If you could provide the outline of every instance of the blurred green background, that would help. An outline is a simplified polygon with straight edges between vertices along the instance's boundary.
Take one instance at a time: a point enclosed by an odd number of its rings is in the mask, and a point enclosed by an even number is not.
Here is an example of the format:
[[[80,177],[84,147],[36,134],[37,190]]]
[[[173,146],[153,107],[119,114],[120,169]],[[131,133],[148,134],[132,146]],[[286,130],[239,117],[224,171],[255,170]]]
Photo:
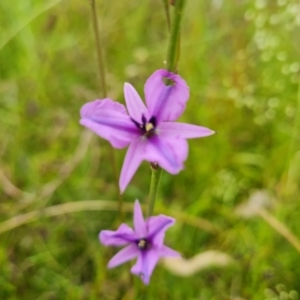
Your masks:
[[[300,113],[299,76],[300,69],[299,50],[300,5],[298,0],[259,0],[205,1],[187,0],[182,26],[179,72],[190,86],[191,96],[182,121],[206,126],[219,132],[210,138],[189,140],[190,151],[185,170],[175,177],[164,172],[155,214],[163,212],[178,218],[177,223],[166,235],[166,243],[187,258],[212,250],[228,255],[235,262],[222,265],[213,259],[214,265],[206,268],[199,267],[187,277],[182,277],[160,264],[154,271],[150,285],[146,287],[129,273],[131,262],[109,271],[105,266],[117,249],[103,247],[98,241],[98,232],[103,229],[116,229],[119,224],[116,201],[107,208],[100,200],[118,201],[110,157],[111,147],[106,141],[88,133],[79,124],[79,110],[84,103],[101,97],[90,5],[89,0],[1,0],[0,5],[0,282],[0,300],[27,299],[154,299],[223,300],[297,299],[300,291],[300,252],[278,230],[287,227],[294,235],[300,237],[299,198],[300,163],[299,136]],[[108,93],[110,98],[123,102],[123,82],[131,82],[143,96],[143,84],[153,71],[163,67],[167,48],[168,34],[162,0],[145,1],[131,0],[115,1],[97,0],[97,6],[104,51]],[[149,165],[144,162],[125,192],[124,201],[131,204],[136,198],[145,203],[148,194],[150,173]],[[121,168],[125,150],[115,151],[117,170]],[[131,225],[130,207],[126,206],[125,221]],[[65,213],[60,205],[66,203]]]

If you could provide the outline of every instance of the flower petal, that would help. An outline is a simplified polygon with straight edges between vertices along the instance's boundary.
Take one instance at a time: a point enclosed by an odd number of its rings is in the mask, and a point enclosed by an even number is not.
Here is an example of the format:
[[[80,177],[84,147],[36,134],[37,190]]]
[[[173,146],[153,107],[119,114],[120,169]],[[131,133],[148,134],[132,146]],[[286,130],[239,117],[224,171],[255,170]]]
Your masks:
[[[149,217],[146,222],[146,226],[148,229],[148,233],[147,238],[151,240],[151,244],[158,248],[162,246],[163,244],[165,233],[166,230],[175,223],[175,219],[161,214],[161,215]]]
[[[198,126],[190,124],[175,122],[162,122],[159,126],[159,134],[163,136],[169,136],[179,138],[198,138],[208,136],[214,134],[215,132],[205,127]]]
[[[96,100],[92,102],[86,103],[81,109],[81,117],[80,124],[90,129],[98,135],[107,140],[111,143],[113,147],[118,148],[122,148],[127,146],[133,138],[139,134],[139,132],[135,125],[127,114],[124,106],[120,104],[109,99],[104,99],[102,100]]]
[[[146,227],[142,211],[141,207],[138,200],[136,200],[134,206],[134,228],[135,232],[139,238],[145,238],[147,233]]]
[[[125,82],[124,87],[124,93],[127,107],[129,114],[134,120],[138,122],[142,122],[142,116],[143,114],[147,120],[148,118],[148,111],[145,105],[139,95],[135,89],[131,84]]]
[[[172,174],[176,174],[180,172],[184,167],[183,162],[186,160],[188,152],[188,145],[186,140],[170,137],[165,137],[161,138],[160,136],[154,136],[148,139],[147,147],[147,151],[145,155],[144,154],[145,159],[151,162],[156,162],[161,167],[167,171]]]
[[[82,118],[95,116],[100,110],[105,110],[103,109],[109,110],[116,111],[122,114],[127,114],[125,106],[108,98],[104,98],[106,99],[92,101],[87,103],[83,105],[80,111],[80,114]]]
[[[127,151],[122,168],[120,177],[119,181],[119,185],[121,193],[123,193],[143,159],[145,144],[141,138],[142,137],[137,137],[131,142]]]
[[[124,263],[134,258],[139,255],[139,250],[135,244],[130,244],[121,250],[114,256],[112,258],[108,263],[108,268],[112,268]]]
[[[185,109],[185,105],[189,98],[189,89],[186,83],[180,76],[170,72],[166,70],[161,69],[156,71],[150,76],[145,85],[145,95],[146,101],[150,116],[155,116],[158,123],[162,121],[174,121],[182,114]],[[166,85],[163,80],[168,80],[173,83],[170,85]]]
[[[150,278],[159,258],[160,258],[159,253],[160,252],[155,249],[151,249],[146,251],[141,251],[138,257],[136,264],[131,268],[131,272],[136,275],[140,276],[144,283],[145,284],[149,284]]]
[[[159,249],[160,257],[181,257],[181,254],[178,252],[164,245]]]
[[[117,230],[116,231],[106,230],[102,230],[99,235],[99,239],[102,244],[106,246],[109,245],[118,246],[122,246],[129,243],[129,242],[133,242],[138,239],[138,238],[132,228],[131,228],[126,224],[121,224]]]

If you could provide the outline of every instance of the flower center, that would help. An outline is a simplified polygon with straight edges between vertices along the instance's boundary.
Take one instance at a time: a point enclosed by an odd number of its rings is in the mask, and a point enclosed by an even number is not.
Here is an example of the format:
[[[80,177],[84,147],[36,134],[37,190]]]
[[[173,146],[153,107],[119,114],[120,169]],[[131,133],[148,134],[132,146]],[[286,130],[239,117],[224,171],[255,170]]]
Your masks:
[[[139,241],[138,239],[137,245],[140,250],[144,250],[149,248],[150,245],[146,239],[140,239]]]
[[[146,133],[147,133],[154,129],[154,125],[153,124],[149,122],[150,123],[146,123],[145,125],[145,129]]]
[[[131,119],[136,126],[140,129],[142,133],[145,137],[149,137],[155,134],[156,126],[156,119],[154,116],[152,117],[147,121],[144,115],[142,117],[141,123],[138,122],[133,119]]]

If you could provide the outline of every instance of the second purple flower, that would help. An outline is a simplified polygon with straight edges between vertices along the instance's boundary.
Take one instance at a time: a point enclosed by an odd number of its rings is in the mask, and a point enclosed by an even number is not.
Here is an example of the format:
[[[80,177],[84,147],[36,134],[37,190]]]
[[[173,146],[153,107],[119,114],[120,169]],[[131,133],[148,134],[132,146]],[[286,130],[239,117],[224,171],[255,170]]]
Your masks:
[[[144,89],[147,108],[132,85],[125,83],[124,88],[124,92],[127,109],[123,105],[108,98],[101,100],[96,100],[85,104],[81,109],[81,117],[80,124],[90,129],[103,138],[107,140],[116,148],[123,148],[129,145],[122,169],[119,184],[121,192],[125,190],[137,169],[143,160],[156,163],[171,174],[176,174],[182,170],[188,153],[188,145],[186,139],[203,137],[215,133],[208,128],[184,123],[174,122],[183,113],[187,101],[189,97],[189,89],[185,82],[180,76],[162,69],[154,72],[147,81]],[[167,80],[172,84],[166,85],[163,81]]]
[[[140,276],[145,284],[149,283],[151,275],[158,261],[162,257],[180,257],[180,254],[174,250],[164,245],[165,231],[175,223],[175,219],[164,215],[152,216],[144,220],[140,204],[138,200],[136,200],[134,206],[134,230],[125,224],[121,224],[119,228],[115,231],[107,230],[102,230],[99,235],[100,242],[104,245],[109,246],[126,246],[122,250],[115,255],[108,263],[108,268],[113,268],[134,258],[137,258],[136,264],[130,269],[132,273]]]

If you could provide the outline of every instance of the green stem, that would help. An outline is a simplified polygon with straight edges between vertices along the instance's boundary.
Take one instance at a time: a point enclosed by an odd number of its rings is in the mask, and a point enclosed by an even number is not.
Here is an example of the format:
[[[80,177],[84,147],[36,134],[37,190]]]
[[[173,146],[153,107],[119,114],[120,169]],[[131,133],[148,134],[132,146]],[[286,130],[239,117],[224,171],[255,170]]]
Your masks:
[[[166,19],[167,23],[168,31],[170,31],[171,25],[170,15],[169,4],[168,0],[162,0],[163,2],[164,7],[165,11]]]
[[[158,188],[162,173],[162,169],[156,164],[151,164],[151,171],[152,171],[150,187],[149,195],[148,206],[147,217],[150,217],[153,213],[155,202],[157,194]]]
[[[177,64],[179,58],[180,38],[180,27],[183,11],[184,4],[185,0],[176,0],[175,5],[174,16],[170,34],[169,41],[167,56],[167,69],[172,72],[175,72]],[[151,168],[152,172],[150,187],[149,195],[147,217],[151,216],[153,213],[155,202],[156,197],[159,184],[162,173],[162,169],[156,164],[151,164]]]
[[[167,61],[166,66],[169,71],[175,72],[177,67],[177,63],[179,58],[179,36],[182,17],[185,0],[176,0],[175,3],[174,17],[173,19],[170,36],[167,55]]]
[[[92,18],[93,28],[95,36],[97,55],[98,61],[98,65],[100,77],[102,92],[103,99],[107,97],[106,85],[105,72],[104,63],[101,46],[99,29],[96,9],[96,5],[95,0],[90,0],[91,4],[92,14]]]
[[[102,97],[105,98],[107,97],[105,70],[104,61],[102,51],[100,35],[99,30],[96,6],[95,0],[90,0],[92,13],[92,20],[94,33],[95,35],[96,47],[98,62],[98,66],[100,78],[102,93]],[[110,152],[110,157],[111,163],[113,170],[116,191],[119,191],[118,180],[118,175],[114,150],[112,149]],[[118,199],[119,217],[122,222],[123,216],[123,198],[118,192]]]

